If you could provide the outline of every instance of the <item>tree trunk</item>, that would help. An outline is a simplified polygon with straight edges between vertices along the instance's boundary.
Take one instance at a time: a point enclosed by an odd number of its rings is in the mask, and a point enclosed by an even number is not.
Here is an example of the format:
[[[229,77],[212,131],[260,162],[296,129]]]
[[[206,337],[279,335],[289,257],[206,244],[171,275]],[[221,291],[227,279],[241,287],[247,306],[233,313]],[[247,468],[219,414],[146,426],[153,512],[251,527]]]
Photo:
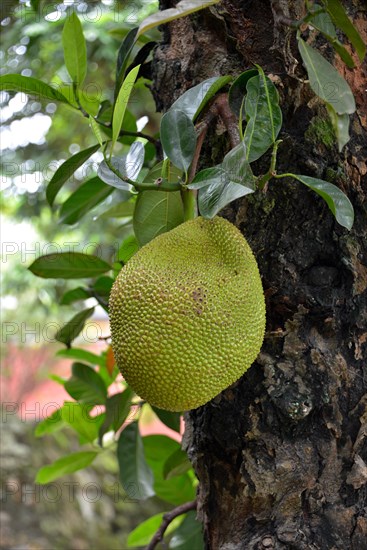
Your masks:
[[[198,492],[198,517],[203,523],[206,548],[213,550],[308,549],[367,549],[367,391],[366,349],[367,341],[367,302],[366,141],[367,111],[363,96],[367,76],[365,68],[347,69],[333,56],[331,48],[318,37],[317,44],[348,81],[356,97],[357,111],[351,122],[351,139],[340,155],[330,129],[325,108],[315,97],[305,81],[306,75],[297,53],[295,33],[281,23],[280,12],[294,19],[302,16],[304,1],[285,2],[223,0],[219,5],[171,23],[165,27],[162,43],[156,48],[154,62],[154,89],[158,110],[165,110],[188,88],[213,75],[238,74],[255,63],[260,64],[276,85],[280,94],[284,121],[278,158],[278,169],[323,178],[336,184],[348,195],[355,209],[356,219],[351,233],[338,225],[324,202],[306,187],[292,180],[271,180],[268,189],[232,203],[222,214],[239,227],[249,242],[257,258],[267,300],[267,334],[258,360],[239,381],[208,404],[187,414],[185,444],[200,482]],[[216,128],[208,138],[205,162],[209,167],[222,159],[229,146],[222,129]],[[367,36],[365,2],[348,0],[343,2],[365,40]],[[269,158],[255,165],[255,173],[266,172]],[[170,1],[162,3],[161,8],[170,7]]]

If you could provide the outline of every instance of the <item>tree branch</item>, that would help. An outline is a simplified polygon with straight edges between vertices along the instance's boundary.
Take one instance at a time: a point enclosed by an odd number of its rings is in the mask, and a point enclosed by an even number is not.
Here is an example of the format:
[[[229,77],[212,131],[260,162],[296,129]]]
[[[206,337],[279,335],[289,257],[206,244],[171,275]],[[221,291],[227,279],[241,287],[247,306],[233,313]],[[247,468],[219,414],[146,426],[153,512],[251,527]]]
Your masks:
[[[163,538],[165,532],[169,525],[175,518],[192,510],[196,510],[197,506],[197,500],[191,501],[181,505],[168,512],[163,515],[163,519],[161,524],[159,528],[156,532],[151,541],[145,550],[154,550],[156,546]]]

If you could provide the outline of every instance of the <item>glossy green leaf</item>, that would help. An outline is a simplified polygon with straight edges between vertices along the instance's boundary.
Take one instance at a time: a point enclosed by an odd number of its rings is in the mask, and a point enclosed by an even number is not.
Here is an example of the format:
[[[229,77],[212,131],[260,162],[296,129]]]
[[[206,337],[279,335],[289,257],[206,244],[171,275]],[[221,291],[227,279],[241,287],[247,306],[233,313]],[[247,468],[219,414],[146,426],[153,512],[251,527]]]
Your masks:
[[[153,410],[158,417],[160,421],[171,429],[179,433],[180,433],[181,417],[181,413],[167,411],[154,406],[151,406]]]
[[[96,416],[91,416],[90,413],[94,406],[69,401],[71,402],[65,402],[62,408],[62,417],[63,421],[71,426],[79,435],[81,444],[90,443],[94,442],[97,438],[100,427],[104,420],[105,416],[104,414]]]
[[[125,75],[126,69],[128,65],[129,59],[130,56],[137,38],[138,26],[130,30],[125,37],[119,49],[117,57],[116,69],[115,92],[115,97],[117,97],[119,91]]]
[[[84,215],[88,213],[96,206],[107,198],[113,191],[112,187],[107,185],[97,176],[86,182],[77,189],[63,204],[60,211],[60,222],[65,224],[72,225],[79,221]]]
[[[175,532],[169,544],[169,549],[180,550],[204,550],[204,543],[201,523],[196,518],[196,512],[190,510],[185,517],[182,523]]]
[[[109,160],[115,170],[111,170],[106,161],[107,160],[102,161],[97,172],[102,181],[112,186],[125,191],[131,189],[131,185],[122,178],[128,178],[134,181],[138,179],[138,176],[143,165],[145,151],[143,142],[135,141],[131,146],[127,155],[123,155],[119,158],[113,157]]]
[[[182,111],[174,109],[164,114],[161,120],[160,134],[161,138],[161,142],[165,153],[172,163],[178,168],[187,173],[189,167],[193,158],[196,146],[197,137],[194,125],[190,118]]]
[[[161,525],[163,518],[163,513],[159,513],[149,518],[143,522],[138,525],[129,535],[127,540],[127,544],[128,548],[140,546],[147,546],[150,542],[155,533]],[[165,536],[170,535],[173,531],[177,529],[182,522],[184,518],[183,516],[179,516],[172,520],[165,531]],[[196,550],[194,547],[192,550]]]
[[[105,219],[125,217],[129,217],[133,216],[135,207],[135,202],[128,201],[128,202],[119,203],[114,205],[106,211],[100,216],[101,219]]]
[[[60,305],[69,305],[72,303],[77,302],[75,301],[85,300],[91,297],[90,291],[82,287],[78,287],[76,288],[66,292],[62,297],[60,301]]]
[[[91,367],[82,363],[74,363],[72,366],[72,375],[70,379],[65,382],[64,387],[71,397],[80,403],[90,404],[92,405],[105,404],[107,397],[107,390],[104,382],[100,375]]]
[[[247,83],[247,93],[244,105],[247,123],[244,134],[244,140],[246,147],[246,157],[249,162],[253,162],[263,155],[275,141],[278,135],[282,125],[282,113],[279,104],[279,96],[275,87],[268,77],[267,78],[259,66],[259,75],[252,77]]]
[[[221,209],[234,200],[241,197],[254,192],[256,188],[255,183],[255,179],[249,164],[246,158],[246,149],[244,143],[242,142],[229,152],[225,157],[221,165],[203,170],[196,175],[193,181],[188,187],[191,189],[199,189],[198,200],[199,211],[204,218],[213,218]]]
[[[185,92],[172,104],[170,110],[176,110],[183,111],[193,122],[198,117],[200,113],[217,92],[232,80],[232,76],[224,76],[220,77],[212,77],[203,81]]]
[[[135,236],[136,235],[131,235],[125,238],[118,251],[117,261],[126,264],[129,260],[139,249],[139,244]]]
[[[348,142],[350,138],[349,132],[350,118],[349,114],[338,115],[330,104],[326,104],[327,109],[337,138],[339,152],[341,152],[343,148]]]
[[[335,28],[331,19],[327,12],[323,12],[321,13],[315,14],[311,21],[312,26],[322,33],[325,37],[333,46],[341,58],[346,64],[349,68],[353,68],[355,64],[352,57],[346,49],[338,39]],[[313,8],[320,8],[322,7],[314,3]]]
[[[138,37],[146,32],[150,29],[188,15],[195,12],[206,8],[219,2],[219,0],[182,0],[177,3],[175,7],[159,11],[147,17],[140,25],[138,31]]]
[[[169,231],[180,224],[184,222],[184,213],[182,200],[180,192],[146,191],[139,193],[135,209],[133,222],[135,235],[141,247],[160,234]]]
[[[16,74],[6,74],[0,76],[0,91],[13,91],[20,92],[31,95],[37,99],[47,99],[53,101],[57,101],[71,105],[67,98],[57,89],[50,86],[46,83],[32,77],[24,76]]]
[[[71,343],[80,333],[83,329],[86,321],[94,312],[94,307],[85,310],[78,313],[59,330],[57,332],[55,335],[55,339],[69,347]]]
[[[119,136],[128,102],[136,79],[139,71],[140,65],[132,69],[128,74],[122,84],[115,102],[112,121],[112,132],[111,155],[117,140]]]
[[[100,145],[96,144],[84,150],[80,151],[71,157],[62,164],[58,168],[52,177],[47,187],[46,196],[48,203],[52,206],[56,197],[56,196],[62,187],[66,182],[74,173],[77,169],[81,167],[91,156],[94,153],[99,149]]]
[[[303,183],[322,197],[330,208],[338,223],[349,230],[352,228],[354,220],[354,209],[348,197],[336,186],[326,181],[320,179],[302,175],[288,174],[297,180]]]
[[[70,349],[62,349],[57,352],[55,356],[71,359],[80,361],[84,361],[94,366],[97,365],[103,367],[105,366],[106,360],[105,355],[98,355],[91,352],[87,350],[79,348],[72,348]]]
[[[49,416],[37,424],[35,431],[36,437],[41,437],[47,434],[53,433],[65,426],[64,422],[62,420],[62,413],[61,408],[56,410]]]
[[[99,444],[102,445],[102,441],[104,434],[108,432],[111,427],[116,433],[127,419],[131,408],[131,403],[134,393],[128,386],[124,391],[113,395],[107,399],[105,404],[106,408],[106,415],[105,420],[100,429],[99,434]]]
[[[84,37],[81,23],[74,11],[67,16],[62,33],[62,39],[65,63],[67,70],[74,84],[79,87],[81,86],[85,78],[87,69],[87,55],[85,38]]]
[[[132,187],[124,178],[128,178],[126,171],[126,163],[125,165],[126,156],[122,156],[121,158],[112,157],[109,162],[112,166],[112,170],[104,159],[99,165],[97,172],[98,176],[102,181],[108,185],[121,190],[126,191],[131,191]]]
[[[144,449],[137,422],[131,422],[122,432],[119,438],[118,445],[117,454],[120,472],[120,481],[125,491],[130,498],[144,500],[154,495],[153,483],[154,483],[153,473],[145,458]]]
[[[28,269],[37,276],[45,278],[59,278],[68,279],[94,277],[102,274],[110,270],[111,266],[96,256],[73,252],[65,252],[63,253],[58,253],[42,256],[34,261]]]
[[[189,460],[186,452],[181,449],[178,449],[168,456],[163,466],[163,478],[168,479],[183,474],[193,468]]]
[[[342,30],[349,39],[356,51],[361,61],[364,59],[366,52],[366,46],[362,38],[357,30],[351,21],[346,13],[344,8],[340,0],[323,0],[324,5],[326,6],[327,10],[337,27]]]
[[[259,74],[257,69],[250,69],[245,71],[236,78],[231,86],[229,90],[228,97],[229,105],[234,114],[239,118],[242,111],[242,108],[247,91],[246,86],[249,79]]]
[[[349,86],[345,80],[333,66],[317,51],[310,46],[300,38],[298,38],[298,45],[300,53],[308,74],[311,88],[317,95],[327,103],[331,105],[338,114],[352,114],[355,110],[355,100],[352,92]]]
[[[163,474],[163,467],[167,457],[175,451],[180,448],[180,444],[176,441],[164,435],[150,435],[143,438],[144,449],[147,462],[154,473],[154,489],[157,496],[163,500],[171,504],[176,505],[182,504],[187,501],[194,500],[196,491],[191,478],[188,473],[169,479],[164,479]]]
[[[98,453],[93,451],[85,451],[71,454],[63,457],[57,460],[52,464],[42,467],[38,472],[36,478],[36,483],[43,484],[49,483],[63,476],[87,467],[91,464],[96,457]]]

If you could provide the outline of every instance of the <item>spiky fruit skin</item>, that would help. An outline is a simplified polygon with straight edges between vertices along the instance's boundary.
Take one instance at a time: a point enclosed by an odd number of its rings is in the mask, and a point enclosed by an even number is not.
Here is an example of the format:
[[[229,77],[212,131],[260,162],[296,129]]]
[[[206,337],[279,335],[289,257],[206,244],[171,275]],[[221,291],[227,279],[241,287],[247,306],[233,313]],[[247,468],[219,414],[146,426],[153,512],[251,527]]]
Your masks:
[[[121,271],[112,288],[109,304],[113,352],[121,372],[133,390],[152,405],[171,411],[181,411],[194,409],[206,403],[238,379],[251,365],[260,351],[265,330],[265,306],[262,285],[256,261],[248,244],[238,229],[220,216],[210,220],[199,217],[182,224],[172,230],[157,237],[138,251]]]

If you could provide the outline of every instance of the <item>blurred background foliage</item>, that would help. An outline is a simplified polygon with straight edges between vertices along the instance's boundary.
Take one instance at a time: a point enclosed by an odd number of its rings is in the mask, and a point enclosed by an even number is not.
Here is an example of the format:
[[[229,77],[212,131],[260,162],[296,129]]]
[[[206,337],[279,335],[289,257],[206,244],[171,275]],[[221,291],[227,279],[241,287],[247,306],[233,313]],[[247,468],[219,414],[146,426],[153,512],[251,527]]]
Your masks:
[[[62,224],[59,219],[60,205],[80,183],[95,173],[96,163],[102,159],[101,153],[96,153],[69,181],[60,194],[52,210],[46,200],[46,186],[58,166],[69,157],[96,142],[86,120],[78,112],[63,105],[36,99],[17,92],[1,92],[1,221],[2,233],[1,286],[2,329],[8,322],[25,323],[30,330],[37,323],[53,321],[61,324],[80,309],[80,304],[59,306],[60,297],[69,289],[75,287],[75,281],[37,279],[27,268],[40,255],[68,250],[69,242],[80,252],[95,253],[112,261],[122,240],[133,231],[118,218],[103,218],[99,215],[118,199],[118,189],[74,226]],[[144,503],[124,498],[118,479],[118,466],[114,451],[104,453],[93,468],[85,469],[63,478],[57,486],[63,488],[60,498],[51,492],[44,498],[45,487],[34,485],[37,469],[73,450],[78,450],[78,439],[71,428],[37,440],[34,434],[34,423],[38,413],[19,415],[19,406],[3,414],[3,426],[1,456],[2,466],[2,548],[125,548],[128,533],[143,520],[167,509],[167,504],[155,497]],[[97,99],[113,99],[116,58],[119,46],[129,30],[158,8],[158,2],[149,0],[118,2],[107,0],[95,2],[4,1],[1,5],[1,74],[15,73],[36,78],[60,87],[70,85],[64,63],[61,36],[67,8],[73,5],[82,23],[88,50],[88,75],[83,87],[84,97],[90,106]],[[44,349],[45,341],[24,341],[19,330],[11,339],[3,335],[1,349],[6,358],[2,376],[5,400],[21,403],[25,395],[51,372],[55,345]],[[145,125],[153,135],[158,130],[159,116],[154,114],[155,108],[149,89],[149,81],[141,79],[130,105],[132,124]],[[82,488],[89,484],[101,489],[101,496],[94,501],[84,497]],[[32,346],[32,355],[20,354],[19,349],[26,344]],[[106,318],[102,308],[97,308],[97,317]],[[159,38],[159,31],[153,30],[149,39]],[[71,499],[69,489],[74,484],[76,489]]]
[[[76,251],[89,253],[112,259],[122,239],[129,235],[130,227],[122,227],[121,218],[99,218],[101,213],[119,197],[116,191],[73,227],[59,222],[59,208],[66,198],[83,181],[95,173],[96,163],[103,159],[100,152],[95,153],[83,167],[77,171],[60,193],[53,211],[46,202],[45,187],[58,166],[72,155],[96,142],[88,125],[88,119],[69,107],[44,100],[40,101],[20,93],[0,92],[2,153],[1,174],[2,243],[2,299],[3,321],[26,319],[29,324],[44,320],[46,314],[48,319],[63,321],[70,317],[76,306],[58,307],[59,298],[74,284],[63,280],[50,281],[37,278],[26,270],[36,257],[44,254],[69,250],[72,241]],[[82,95],[88,105],[97,107],[101,99],[113,100],[116,58],[119,46],[129,30],[159,7],[156,1],[145,0],[82,2],[67,1],[57,4],[51,1],[13,2],[6,1],[1,3],[1,73],[15,73],[40,79],[62,89],[71,84],[64,63],[61,35],[67,9],[72,6],[81,20],[87,43],[88,71]],[[137,118],[139,127],[146,126],[153,134],[157,131],[159,118],[155,111],[148,80],[142,78],[130,103],[132,130]],[[159,37],[159,31],[152,30],[150,40]]]

